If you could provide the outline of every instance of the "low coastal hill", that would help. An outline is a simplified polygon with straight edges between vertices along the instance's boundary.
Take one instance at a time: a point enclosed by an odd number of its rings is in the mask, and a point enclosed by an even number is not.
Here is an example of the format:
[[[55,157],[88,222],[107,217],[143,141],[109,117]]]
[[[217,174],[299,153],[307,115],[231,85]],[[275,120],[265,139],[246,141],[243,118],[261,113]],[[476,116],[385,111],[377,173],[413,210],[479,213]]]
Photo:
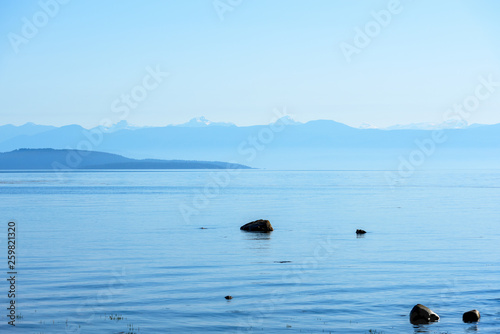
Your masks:
[[[250,167],[239,164],[215,161],[168,160],[146,159],[141,160],[128,158],[120,155],[101,152],[67,149],[20,149],[0,154],[0,170],[11,170],[70,169],[250,169]]]

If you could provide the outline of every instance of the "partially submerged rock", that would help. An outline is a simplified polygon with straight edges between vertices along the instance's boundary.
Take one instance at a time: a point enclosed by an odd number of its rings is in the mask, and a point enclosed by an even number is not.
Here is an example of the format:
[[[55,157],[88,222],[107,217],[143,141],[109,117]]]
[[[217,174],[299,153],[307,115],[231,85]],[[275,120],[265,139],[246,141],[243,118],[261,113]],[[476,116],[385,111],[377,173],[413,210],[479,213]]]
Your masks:
[[[478,322],[480,318],[480,314],[478,310],[470,310],[472,311],[468,311],[463,314],[463,322],[467,323]]]
[[[367,232],[366,231],[361,229],[357,229],[356,232],[356,234],[366,234]]]
[[[264,220],[260,219],[246,224],[240,227],[240,230],[243,230],[251,232],[269,232],[274,230],[271,224],[268,220]]]
[[[419,304],[418,304],[413,307],[413,308],[410,313],[410,322],[415,325],[424,324],[429,324],[429,323],[438,321],[440,318],[438,315],[427,307],[423,305]]]
[[[233,297],[229,295],[224,297],[226,300],[231,300]]]

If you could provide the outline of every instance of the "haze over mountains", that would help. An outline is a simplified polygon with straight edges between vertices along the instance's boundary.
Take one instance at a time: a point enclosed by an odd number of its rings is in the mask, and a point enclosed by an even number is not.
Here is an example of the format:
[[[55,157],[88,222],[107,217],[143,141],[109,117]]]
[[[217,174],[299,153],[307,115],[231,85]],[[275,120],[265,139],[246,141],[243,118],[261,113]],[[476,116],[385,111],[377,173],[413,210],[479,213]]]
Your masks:
[[[299,124],[287,116],[269,125],[247,126],[240,127],[230,123],[213,123],[202,117],[181,125],[158,127],[133,127],[123,121],[107,129],[100,127],[88,130],[76,125],[58,127],[37,125],[30,123],[21,126],[5,125],[0,127],[0,153],[23,148],[75,149],[113,153],[139,159],[197,160],[234,162],[259,168],[281,169],[374,169],[395,170],[405,165],[407,169],[451,168],[455,169],[486,168],[500,168],[500,125],[472,125],[452,123],[442,125],[418,124],[408,129],[400,126],[390,130],[372,128],[358,129],[330,120],[321,120]],[[446,128],[440,132],[435,128]]]
[[[378,129],[389,130],[433,130],[456,129],[474,128],[476,127],[485,126],[482,124],[469,124],[466,121],[450,120],[449,121],[438,123],[426,122],[406,124],[398,124]],[[378,128],[378,127],[365,123],[363,123],[359,128],[363,129],[372,128]]]

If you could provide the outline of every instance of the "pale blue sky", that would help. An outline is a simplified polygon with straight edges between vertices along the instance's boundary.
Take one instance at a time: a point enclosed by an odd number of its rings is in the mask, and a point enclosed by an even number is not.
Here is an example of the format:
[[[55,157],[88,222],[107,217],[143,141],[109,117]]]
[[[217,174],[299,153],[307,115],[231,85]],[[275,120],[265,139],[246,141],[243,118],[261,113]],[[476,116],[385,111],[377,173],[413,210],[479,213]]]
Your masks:
[[[298,120],[330,119],[356,126],[364,122],[384,126],[400,123],[441,122],[446,110],[473,94],[481,76],[491,75],[500,81],[500,1],[422,0],[401,0],[401,12],[392,16],[391,22],[348,62],[341,51],[340,43],[353,43],[356,27],[364,28],[366,23],[374,20],[370,13],[386,9],[390,1],[272,0],[219,0],[237,4],[220,19],[212,0],[123,0],[119,1],[73,0],[59,7],[59,11],[15,52],[9,39],[10,32],[22,37],[23,17],[31,21],[42,10],[38,1],[5,0],[0,3],[0,72],[1,124],[22,124],[29,121],[41,124],[62,125],[76,123],[87,127],[96,126],[103,118],[118,121],[123,114],[114,113],[111,105],[142,82],[148,67],[158,67],[171,74],[127,115],[126,120],[134,125],[162,125],[185,122],[191,118],[203,115],[214,121],[227,121],[242,125],[269,123],[273,118],[273,108],[284,107]],[[481,104],[467,120],[471,123],[500,123],[500,88]]]

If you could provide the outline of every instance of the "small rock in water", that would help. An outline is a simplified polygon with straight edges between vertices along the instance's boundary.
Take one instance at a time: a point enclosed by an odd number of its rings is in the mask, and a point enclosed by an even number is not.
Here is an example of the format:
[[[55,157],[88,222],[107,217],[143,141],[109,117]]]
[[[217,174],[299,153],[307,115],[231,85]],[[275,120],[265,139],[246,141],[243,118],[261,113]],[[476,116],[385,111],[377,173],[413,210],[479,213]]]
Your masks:
[[[356,234],[366,234],[367,232],[366,231],[361,229],[357,229],[356,232]]]
[[[293,261],[273,261],[276,263],[290,263]]]
[[[419,304],[418,304],[413,307],[413,308],[410,313],[410,322],[415,325],[422,324],[429,324],[429,323],[438,321],[440,318],[438,315],[427,307],[423,305]]]
[[[463,322],[467,323],[478,322],[480,318],[480,314],[478,310],[470,310],[472,311],[465,312],[463,315]]]
[[[224,298],[228,300],[231,300],[233,297],[229,295],[224,297]]]
[[[208,228],[202,227],[199,229],[206,229]]]
[[[243,230],[251,232],[270,232],[274,230],[269,220],[264,220],[260,219],[246,224],[240,227],[240,230]]]

